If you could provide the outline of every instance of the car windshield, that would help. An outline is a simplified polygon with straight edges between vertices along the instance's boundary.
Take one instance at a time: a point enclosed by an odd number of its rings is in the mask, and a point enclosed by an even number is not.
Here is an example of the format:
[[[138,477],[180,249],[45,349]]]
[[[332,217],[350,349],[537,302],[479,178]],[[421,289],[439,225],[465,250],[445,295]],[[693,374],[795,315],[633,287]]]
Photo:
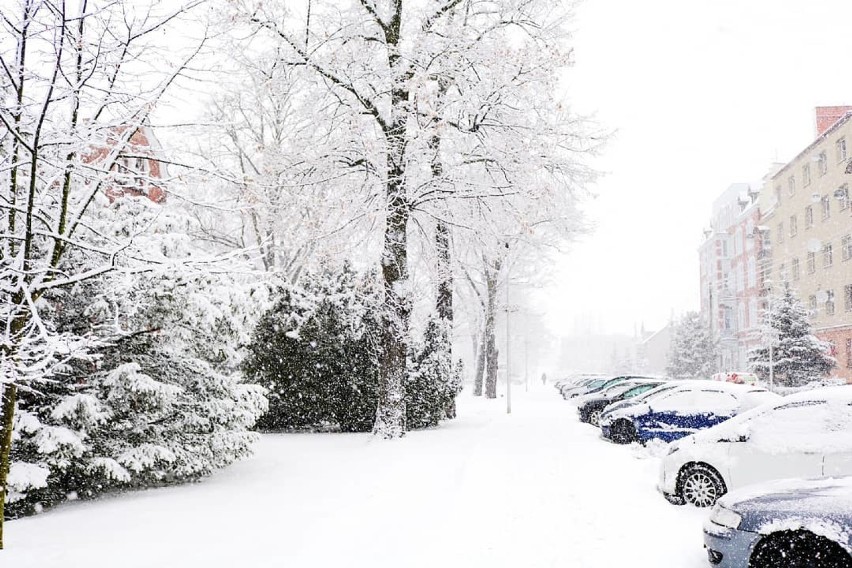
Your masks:
[[[624,390],[622,394],[623,398],[626,399],[637,397],[657,387],[659,384],[642,384],[633,386]]]

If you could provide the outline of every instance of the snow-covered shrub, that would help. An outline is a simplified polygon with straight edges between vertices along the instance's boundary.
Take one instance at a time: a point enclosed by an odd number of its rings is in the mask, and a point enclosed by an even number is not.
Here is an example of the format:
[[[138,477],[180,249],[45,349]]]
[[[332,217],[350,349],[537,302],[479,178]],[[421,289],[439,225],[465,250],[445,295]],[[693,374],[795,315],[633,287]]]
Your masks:
[[[194,480],[249,454],[257,435],[250,430],[267,405],[262,387],[243,383],[239,369],[242,356],[239,346],[246,341],[253,322],[251,305],[263,304],[264,291],[243,284],[226,275],[214,275],[178,262],[188,255],[189,242],[172,232],[186,231],[185,217],[141,200],[123,199],[112,208],[100,210],[101,214],[113,213],[116,221],[101,231],[109,239],[108,230],[133,233],[135,223],[155,224],[151,236],[136,241],[148,257],[161,257],[163,266],[141,273],[120,271],[53,292],[44,298],[46,313],[57,330],[90,338],[93,347],[87,358],[70,360],[39,389],[20,392],[12,459],[17,476],[7,513],[16,516],[65,500],[70,495],[87,499],[112,489],[145,487]]]
[[[406,396],[406,428],[413,429],[436,426],[440,420],[454,417],[455,399],[462,387],[462,376],[461,361],[455,367],[452,361],[450,337],[446,326],[432,316],[427,323],[422,343],[411,358],[412,362],[405,386]]]
[[[370,279],[358,277],[347,265],[338,271],[328,268],[306,277],[301,288],[284,287],[278,291],[278,302],[260,319],[243,365],[244,372],[250,380],[268,389],[269,410],[258,422],[259,427],[265,429],[314,428],[338,428],[344,431],[363,432],[372,429],[377,403],[378,370],[377,329],[375,317],[376,290]]]

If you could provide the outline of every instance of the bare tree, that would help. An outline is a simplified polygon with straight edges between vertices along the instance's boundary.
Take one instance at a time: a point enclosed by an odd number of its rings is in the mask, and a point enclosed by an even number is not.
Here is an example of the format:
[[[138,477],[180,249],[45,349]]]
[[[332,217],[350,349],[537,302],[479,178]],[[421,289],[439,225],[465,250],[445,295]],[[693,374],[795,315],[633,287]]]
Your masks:
[[[412,225],[434,225],[435,251],[440,283],[436,307],[450,315],[447,291],[452,288],[451,274],[453,234],[494,234],[494,218],[506,217],[502,240],[537,240],[566,228],[564,221],[575,217],[577,194],[590,175],[582,160],[595,144],[580,121],[568,112],[555,96],[556,76],[571,62],[564,27],[570,12],[544,0],[427,0],[416,6],[397,0],[310,1],[310,18],[284,2],[244,0],[236,5],[255,38],[262,37],[279,51],[283,65],[309,70],[330,96],[332,112],[317,118],[330,120],[352,150],[348,163],[341,163],[335,181],[362,196],[362,215],[374,214],[384,223],[380,261],[384,283],[384,304],[380,391],[375,433],[392,439],[405,431],[403,387],[412,303],[410,278]],[[325,167],[332,161],[320,158]],[[561,236],[571,235],[571,226]]]
[[[143,194],[152,188],[149,174],[138,167],[135,140],[159,99],[185,72],[204,40],[187,52],[156,44],[159,32],[179,23],[200,1],[177,6],[171,3],[129,3],[89,0],[67,3],[63,0],[18,0],[13,8],[2,11],[0,49],[0,174],[3,235],[0,251],[0,280],[4,329],[0,355],[2,398],[2,435],[0,439],[0,548],[17,392],[18,388],[35,388],[67,360],[85,356],[88,338],[57,333],[43,314],[47,308],[42,300],[48,291],[104,275],[122,265],[127,266],[140,260],[130,234],[121,239],[100,232],[89,220],[92,209],[107,206],[107,191],[114,197],[126,191]]]

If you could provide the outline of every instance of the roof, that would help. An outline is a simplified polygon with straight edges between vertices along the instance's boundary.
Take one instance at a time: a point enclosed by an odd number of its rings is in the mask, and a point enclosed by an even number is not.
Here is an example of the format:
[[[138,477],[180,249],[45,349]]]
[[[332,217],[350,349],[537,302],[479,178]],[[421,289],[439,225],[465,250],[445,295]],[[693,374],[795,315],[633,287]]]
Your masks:
[[[852,112],[848,112],[818,137],[809,145],[781,168],[773,175],[770,177],[771,181],[775,181],[783,173],[789,169],[791,165],[804,155],[812,150],[816,146],[825,140],[827,137],[849,121],[852,116]],[[850,168],[852,168],[852,161],[851,159],[846,168],[846,173],[850,173]]]

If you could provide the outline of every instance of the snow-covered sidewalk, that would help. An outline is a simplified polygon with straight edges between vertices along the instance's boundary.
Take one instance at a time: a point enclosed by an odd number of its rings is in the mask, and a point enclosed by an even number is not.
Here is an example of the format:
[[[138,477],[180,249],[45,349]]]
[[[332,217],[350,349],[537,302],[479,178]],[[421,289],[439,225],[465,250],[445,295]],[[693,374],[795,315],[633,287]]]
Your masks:
[[[85,503],[73,503],[38,516],[7,524],[7,550],[0,553],[0,566],[14,568],[219,567],[490,567],[660,567],[697,568],[706,566],[700,530],[706,511],[669,505],[654,489],[659,461],[642,448],[617,446],[601,441],[592,427],[578,423],[574,409],[549,386],[516,394],[513,415],[505,415],[505,400],[485,401],[462,394],[460,418],[435,430],[410,433],[403,441],[385,442],[366,435],[264,435],[255,456],[194,485],[133,493]]]

